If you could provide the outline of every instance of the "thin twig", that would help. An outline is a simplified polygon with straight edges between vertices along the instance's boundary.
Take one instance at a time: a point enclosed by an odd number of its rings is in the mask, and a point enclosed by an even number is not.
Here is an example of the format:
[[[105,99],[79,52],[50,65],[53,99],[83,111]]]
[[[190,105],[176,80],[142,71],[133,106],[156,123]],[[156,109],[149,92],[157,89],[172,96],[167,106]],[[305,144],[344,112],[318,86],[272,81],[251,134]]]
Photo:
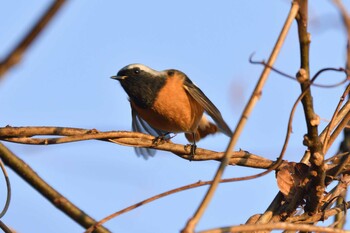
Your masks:
[[[299,0],[300,8],[297,19],[300,50],[300,67],[298,81],[300,82],[301,90],[307,92],[302,101],[307,129],[307,133],[304,137],[304,145],[307,146],[310,153],[310,157],[309,161],[311,164],[308,174],[309,174],[309,181],[306,187],[309,193],[306,200],[305,211],[314,214],[318,209],[322,200],[325,189],[325,168],[322,142],[320,140],[318,132],[319,118],[314,111],[313,102],[310,86],[310,76],[309,57],[310,35],[308,31],[308,0]]]
[[[297,78],[291,75],[284,73],[286,72],[281,71],[276,68],[272,66],[269,66],[264,60],[262,61],[256,61],[252,59],[254,54],[252,54],[249,59],[249,62],[252,64],[258,64],[269,67],[270,69],[279,74],[283,77],[285,77],[292,80],[297,81]],[[337,87],[343,84],[349,80],[347,76],[344,79],[337,83],[331,84],[322,84],[312,83],[311,85],[316,87],[327,88],[332,88]],[[321,69],[318,73],[320,72],[329,71],[343,71],[346,73],[347,73],[345,69],[343,68],[323,68],[325,69]]]
[[[6,213],[8,209],[10,203],[11,197],[11,186],[9,177],[3,162],[0,157],[0,166],[2,171],[4,175],[5,180],[7,189],[7,193],[6,200],[4,207],[0,214],[0,218],[2,218]]]
[[[191,189],[211,184],[213,182],[211,181],[198,181],[198,182],[187,185],[173,189],[151,197],[118,211],[102,219],[94,225],[85,231],[85,233],[90,233],[99,226],[100,226],[113,218],[117,217],[120,215],[130,211],[148,203],[172,194]],[[224,179],[219,182],[221,183],[234,182],[243,180],[240,178],[227,178],[229,179]],[[331,214],[327,214],[326,217],[332,216]],[[328,212],[331,213],[335,213],[333,212]]]
[[[3,61],[0,61],[0,80],[8,70],[15,65],[20,62],[21,59],[23,55],[27,49],[33,42],[43,30],[46,26],[52,19],[53,17],[58,11],[65,2],[65,0],[55,0],[52,4],[43,15],[36,23],[33,27],[28,33],[19,43],[7,56]]]
[[[328,185],[342,173],[344,173],[346,170],[350,162],[350,152],[346,152],[338,155],[336,155],[337,159],[337,161],[332,162],[337,164],[334,167],[328,166],[330,168],[327,170],[327,174],[326,185]],[[327,197],[325,197],[325,201],[327,201]],[[329,163],[328,165],[330,165]]]
[[[347,126],[348,126],[350,118],[350,112],[348,112],[344,118],[335,129],[330,137],[328,144],[328,147],[325,149],[328,149],[333,143],[339,135],[345,128]]]
[[[323,144],[323,152],[325,155],[326,151],[330,148],[329,142],[331,131],[334,127],[335,124],[334,123],[336,116],[337,116],[340,109],[346,97],[349,93],[350,89],[350,85],[348,85],[346,89],[343,93],[334,112],[331,120],[329,124],[329,127],[327,128],[326,133],[324,137]]]
[[[214,194],[215,191],[222,176],[224,170],[228,162],[230,154],[233,150],[244,127],[256,103],[260,97],[264,85],[266,81],[271,69],[267,67],[265,67],[255,88],[250,99],[245,108],[234,132],[230,142],[226,150],[225,154],[221,163],[216,173],[212,183],[207,192],[204,198],[193,216],[187,223],[185,227],[182,232],[185,233],[192,233],[195,227],[205,211]],[[289,14],[287,18],[277,41],[267,63],[272,66],[276,59],[282,46],[293,21],[297,14],[299,7],[298,2],[293,1]]]
[[[350,74],[350,16],[345,7],[342,3],[341,0],[333,0],[334,3],[338,9],[341,15],[343,20],[343,24],[346,30],[347,34],[346,61],[346,68]],[[339,150],[345,152],[345,151],[349,151],[350,145],[349,140],[350,142],[350,130],[346,128],[344,128],[344,138],[342,142],[341,143]],[[340,222],[335,226],[341,228],[344,224],[345,214],[341,213],[340,212],[338,216],[337,214],[334,220]],[[345,198],[348,192],[344,192],[343,197]]]
[[[338,113],[335,119],[333,124],[331,125],[335,126],[339,124],[350,110],[350,101],[348,100],[343,106]],[[327,131],[330,130],[331,132],[335,129],[333,128],[328,129],[330,125],[328,124],[325,128],[320,135],[320,140],[323,141],[325,139]]]
[[[113,218],[137,208],[141,206],[156,200],[172,194],[187,190],[199,187],[206,185],[210,185],[213,181],[198,181],[198,182],[187,185],[173,189],[151,197],[139,202],[121,210],[114,213],[102,219],[94,225],[85,231],[85,233],[90,233],[95,229]],[[229,179],[224,179],[220,180],[220,183],[224,183],[231,182],[241,181],[241,178],[227,178]]]

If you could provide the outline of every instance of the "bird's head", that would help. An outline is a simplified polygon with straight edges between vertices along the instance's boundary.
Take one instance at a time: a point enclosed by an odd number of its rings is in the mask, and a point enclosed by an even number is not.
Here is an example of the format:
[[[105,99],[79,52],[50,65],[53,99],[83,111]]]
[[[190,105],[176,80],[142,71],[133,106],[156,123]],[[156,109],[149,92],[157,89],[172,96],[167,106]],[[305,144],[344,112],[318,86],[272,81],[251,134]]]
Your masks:
[[[151,107],[159,91],[164,85],[166,81],[166,72],[162,71],[157,71],[150,68],[142,64],[131,64],[124,67],[118,71],[117,75],[111,77],[111,78],[119,81],[123,88],[127,93],[131,100],[135,103],[140,107],[145,108]]]

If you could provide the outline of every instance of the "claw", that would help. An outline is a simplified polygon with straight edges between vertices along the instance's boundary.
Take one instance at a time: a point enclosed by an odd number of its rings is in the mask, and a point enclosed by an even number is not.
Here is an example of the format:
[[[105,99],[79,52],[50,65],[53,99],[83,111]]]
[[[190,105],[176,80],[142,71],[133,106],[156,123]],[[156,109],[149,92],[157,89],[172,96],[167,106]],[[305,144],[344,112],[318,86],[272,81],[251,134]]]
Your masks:
[[[190,148],[189,160],[192,161],[194,158],[195,153],[197,148],[196,144],[189,144],[185,145],[185,147],[186,151],[189,146]]]
[[[154,138],[152,143],[154,143],[152,144],[156,146],[159,145],[161,143],[169,141],[172,137],[168,138],[166,137],[171,133],[167,133],[163,135],[161,135],[159,136]]]
[[[165,140],[164,136],[157,136],[159,137],[155,137],[153,140],[152,144],[156,146],[158,145]]]

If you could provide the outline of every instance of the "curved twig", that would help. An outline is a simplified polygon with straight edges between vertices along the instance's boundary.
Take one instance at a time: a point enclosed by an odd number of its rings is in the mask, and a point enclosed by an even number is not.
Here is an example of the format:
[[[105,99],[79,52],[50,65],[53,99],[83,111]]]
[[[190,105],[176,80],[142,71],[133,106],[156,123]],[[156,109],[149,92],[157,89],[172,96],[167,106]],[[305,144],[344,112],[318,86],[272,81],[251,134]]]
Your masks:
[[[344,72],[346,75],[345,79],[344,79],[337,83],[333,84],[328,84],[330,85],[325,84],[321,84],[313,83],[312,86],[324,88],[333,88],[339,86],[343,84],[347,81],[349,80],[348,73],[347,75],[347,70],[341,67],[339,68],[334,68],[330,67],[328,68],[324,68],[318,71],[315,75],[316,76],[317,76],[326,71],[333,71]],[[252,64],[259,64],[269,68],[274,71],[274,72],[279,74],[284,77],[297,81],[297,78],[291,75],[285,73],[272,66],[268,65],[264,60],[260,61],[253,60],[254,53],[250,56],[249,61]]]
[[[0,157],[0,166],[2,171],[4,175],[5,180],[7,189],[7,193],[6,200],[4,207],[0,214],[0,218],[2,218],[6,213],[8,209],[10,203],[11,197],[11,187],[10,180],[7,173],[6,169],[3,162]]]

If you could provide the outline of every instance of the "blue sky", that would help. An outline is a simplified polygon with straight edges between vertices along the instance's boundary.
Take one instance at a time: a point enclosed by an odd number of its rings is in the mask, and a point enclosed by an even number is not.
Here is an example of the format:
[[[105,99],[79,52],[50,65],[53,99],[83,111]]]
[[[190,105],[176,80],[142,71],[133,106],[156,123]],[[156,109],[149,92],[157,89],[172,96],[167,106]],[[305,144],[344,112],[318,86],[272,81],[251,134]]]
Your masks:
[[[104,130],[131,130],[130,107],[125,93],[117,82],[108,78],[129,63],[142,63],[158,70],[173,68],[183,71],[195,82],[218,107],[227,123],[234,128],[262,70],[261,66],[251,65],[248,60],[253,51],[257,60],[267,59],[290,8],[290,1],[185,1],[167,2],[158,0],[144,1],[79,1],[67,2],[48,27],[28,50],[20,64],[12,69],[0,83],[1,126],[62,126]],[[87,141],[68,144],[47,146],[34,146],[5,143],[9,148],[32,167],[46,181],[95,219],[100,219],[116,211],[161,192],[200,180],[211,180],[218,166],[217,162],[188,162],[166,152],[158,152],[155,157],[146,161],[136,156],[132,148],[96,141]],[[236,150],[243,149],[274,160],[281,150],[291,107],[300,92],[298,83],[272,73],[262,95],[238,142]],[[278,190],[274,175],[273,173],[256,180],[220,185],[213,200],[198,226],[197,230],[244,223],[252,214],[264,212]],[[147,205],[109,221],[105,226],[114,232],[178,232],[196,209],[208,187],[202,187],[173,195]],[[2,220],[19,232],[83,232],[82,228],[59,211],[9,169],[13,192],[13,196],[9,211]],[[344,65],[346,40],[341,20],[330,0],[310,1],[310,31],[312,36],[310,64],[312,74],[325,67],[340,67]],[[0,9],[0,58],[4,57],[52,1],[23,1],[6,1]],[[274,66],[293,76],[299,70],[299,49],[295,22]],[[324,89],[313,87],[315,109],[322,119],[330,119],[344,88]],[[293,132],[285,158],[290,161],[299,161],[305,149],[301,142],[306,131],[301,105],[299,105],[293,125]],[[223,152],[228,141],[226,136],[218,135],[199,142],[197,146]],[[224,177],[236,177],[255,173],[259,170],[236,167],[228,167]],[[320,79],[319,83],[335,83],[343,78],[341,74],[327,73]],[[181,134],[172,140],[178,143],[187,143]],[[336,142],[327,157],[335,152],[340,142]],[[350,12],[350,0],[343,0],[346,7]],[[323,120],[320,130],[327,124]]]

